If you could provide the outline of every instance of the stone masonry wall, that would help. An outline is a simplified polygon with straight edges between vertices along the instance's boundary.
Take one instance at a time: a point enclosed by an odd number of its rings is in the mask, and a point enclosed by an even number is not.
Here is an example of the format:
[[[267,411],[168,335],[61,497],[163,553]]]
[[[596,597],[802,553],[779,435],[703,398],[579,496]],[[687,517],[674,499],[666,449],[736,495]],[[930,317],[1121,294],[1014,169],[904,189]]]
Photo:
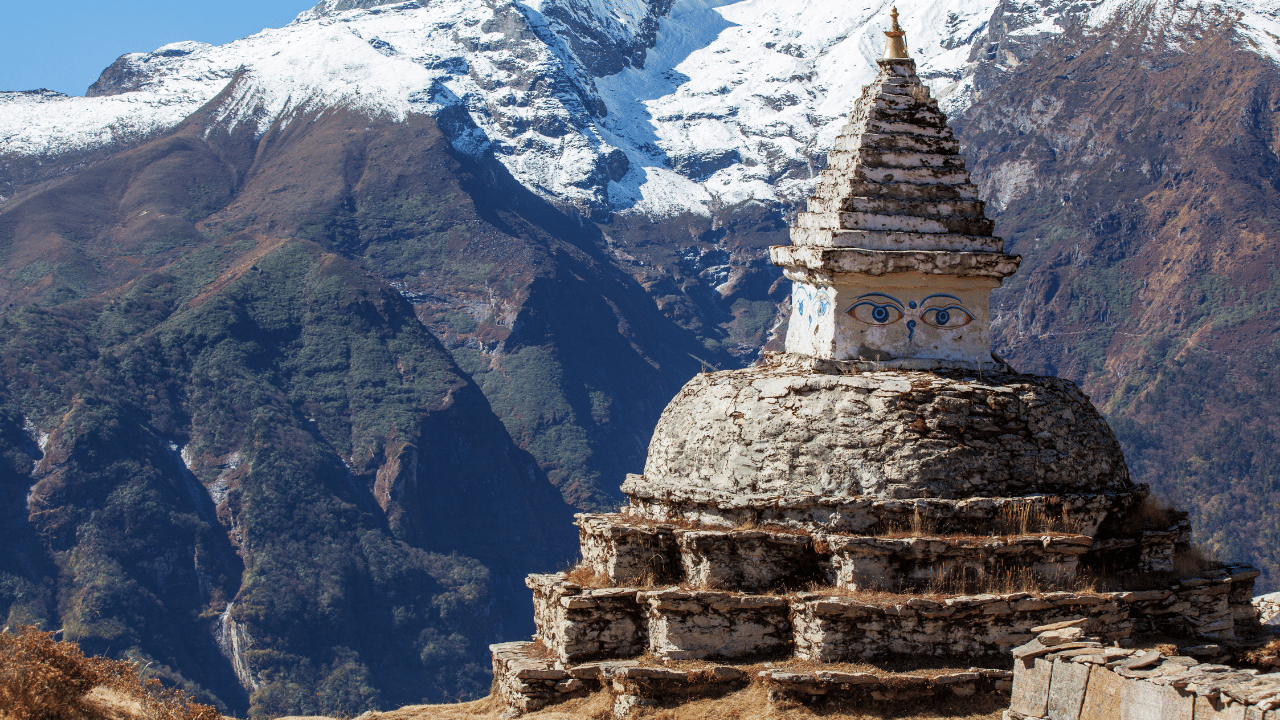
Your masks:
[[[959,539],[932,536],[895,538],[826,535],[821,537],[831,552],[836,585],[843,588],[900,590],[910,588],[922,588],[936,576],[959,572],[979,572],[994,576],[1026,568],[1048,583],[1059,583],[1074,577],[1080,556],[1089,550],[1094,541],[1086,535],[1045,534],[987,538]]]
[[[738,659],[789,654],[792,641],[791,624],[789,618],[790,604],[787,598],[775,596],[747,595],[720,592],[669,590],[639,593],[638,600],[647,607],[649,648],[655,655],[675,660],[709,658]]]
[[[922,657],[947,656],[998,659],[1005,657],[1010,649],[1032,638],[1031,628],[1053,622],[1086,618],[1090,627],[1112,641],[1130,636],[1131,626],[1126,605],[1104,594],[1044,593],[1038,597],[1025,593],[960,596],[937,600],[915,598],[900,604],[862,602],[853,598],[802,593],[797,595],[793,619],[797,657],[824,662],[840,662],[892,655]]]
[[[668,405],[655,428],[642,480],[627,482],[674,502],[696,499],[697,490],[712,490],[743,499],[764,494],[896,498],[952,498],[1133,490],[1118,442],[1088,398],[1069,380],[1037,376],[889,371],[851,375],[817,375],[754,367],[695,376]]]

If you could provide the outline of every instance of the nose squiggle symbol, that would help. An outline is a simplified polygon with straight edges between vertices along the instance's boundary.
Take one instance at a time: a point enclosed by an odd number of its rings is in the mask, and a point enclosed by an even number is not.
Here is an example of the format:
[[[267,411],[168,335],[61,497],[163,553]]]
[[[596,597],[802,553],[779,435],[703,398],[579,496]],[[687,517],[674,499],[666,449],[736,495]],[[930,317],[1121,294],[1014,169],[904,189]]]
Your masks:
[[[914,331],[916,326],[916,322],[913,318],[913,320],[908,320],[906,324],[909,332],[908,337],[909,342],[913,341]]]

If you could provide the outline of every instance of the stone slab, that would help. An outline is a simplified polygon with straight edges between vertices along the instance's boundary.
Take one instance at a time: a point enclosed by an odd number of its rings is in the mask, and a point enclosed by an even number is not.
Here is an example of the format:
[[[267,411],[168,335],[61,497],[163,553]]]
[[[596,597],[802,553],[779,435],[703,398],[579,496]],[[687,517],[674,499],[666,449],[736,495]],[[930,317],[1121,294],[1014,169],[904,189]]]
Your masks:
[[[1125,682],[1121,677],[1101,667],[1095,666],[1091,671],[1079,720],[1118,720],[1121,715],[1122,689]]]
[[[1193,720],[1194,714],[1195,695],[1169,686],[1163,686],[1148,682],[1128,682],[1124,684],[1121,696],[1122,703],[1120,720]]]
[[[1051,720],[1079,720],[1090,673],[1090,665],[1059,661],[1053,661],[1052,666],[1052,675],[1048,694],[1047,715]]]
[[[1010,709],[1031,717],[1041,717],[1046,715],[1052,676],[1053,664],[1037,657],[1033,662],[1016,661],[1022,665],[1015,672]]]

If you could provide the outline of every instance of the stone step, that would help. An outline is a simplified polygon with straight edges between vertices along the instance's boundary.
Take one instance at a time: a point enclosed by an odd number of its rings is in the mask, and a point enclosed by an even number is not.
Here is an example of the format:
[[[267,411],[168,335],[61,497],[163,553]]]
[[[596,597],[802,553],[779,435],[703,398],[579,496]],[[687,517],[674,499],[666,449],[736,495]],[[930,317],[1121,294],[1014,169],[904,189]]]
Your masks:
[[[757,529],[685,528],[662,524],[648,524],[624,515],[578,514],[584,566],[613,585],[625,585],[643,578],[648,585],[682,582],[694,588],[743,592],[762,592],[830,583],[849,589],[921,590],[929,580],[959,573],[992,579],[1024,568],[1036,574],[1045,587],[1058,586],[1073,579],[1080,559],[1095,544],[1091,537],[1068,533],[1037,533],[1012,536],[974,537],[945,537],[939,536],[883,537],[795,531],[778,528]],[[636,573],[633,569],[660,564],[663,572]],[[891,588],[881,583],[881,578],[895,578],[900,582]],[[654,547],[665,548],[660,563],[654,561]]]
[[[562,664],[570,664],[605,658],[626,658],[641,654],[647,645],[648,621],[637,599],[638,588],[586,588],[567,581],[563,573],[551,575],[529,575],[525,583],[533,592],[537,636]]]
[[[969,173],[965,168],[939,167],[879,167],[859,164],[850,171],[852,179],[875,183],[897,182],[904,183],[950,185],[964,185],[969,183]]]
[[[833,147],[834,151],[856,151],[863,149],[948,154],[958,154],[960,150],[959,141],[951,137],[919,136],[898,134],[858,133],[856,129],[847,125],[847,132],[843,130],[836,138]]]
[[[983,201],[946,200],[942,201],[919,201],[896,198],[880,197],[853,196],[844,199],[839,211],[888,214],[893,215],[908,215],[941,219],[952,217],[984,219],[985,205]]]
[[[926,217],[908,214],[839,211],[818,213],[810,211],[800,213],[793,228],[793,237],[796,229],[811,229],[883,231],[904,232],[923,234],[958,234],[976,236],[990,236],[994,228],[993,221],[980,217]],[[927,249],[938,249],[936,245]]]
[[[937,113],[894,114],[888,113],[881,113],[866,120],[862,131],[877,134],[900,134],[949,139],[953,137],[953,133]]]
[[[770,261],[781,267],[849,275],[882,275],[900,273],[919,273],[927,275],[951,275],[965,277],[1005,278],[1015,273],[1022,257],[999,253],[979,252],[866,250],[859,248],[844,248],[783,245],[769,247]]]
[[[560,666],[542,653],[536,643],[525,641],[489,645],[498,693],[511,715],[518,715],[605,690],[613,696],[614,717],[629,717],[636,708],[676,705],[703,698],[717,698],[757,683],[766,687],[770,702],[812,704],[816,698],[865,701],[870,706],[907,700],[928,702],[931,698],[968,697],[976,693],[997,692],[1007,696],[1012,684],[1012,671],[974,667],[956,670],[924,670],[922,674],[846,672],[833,668],[805,666],[795,669],[770,668],[761,671],[749,666],[707,663],[682,663],[680,668],[642,663],[631,660]]]
[[[930,153],[883,149],[875,149],[863,147],[855,151],[832,151],[828,156],[828,168],[840,172],[850,172],[857,166],[873,168],[927,168],[957,170],[963,170],[965,166],[964,156],[959,154]]]
[[[821,175],[815,187],[814,194],[808,198],[808,210],[815,212],[822,211],[831,212],[850,209],[849,204],[856,198],[873,198],[889,200],[936,202],[977,201],[978,191],[972,183],[952,184],[901,182],[868,182],[850,175],[833,173],[829,175]]]
[[[714,530],[678,530],[674,532],[679,546],[683,577],[692,587],[750,592],[762,592],[786,586],[799,587],[809,582],[824,582],[830,573],[830,560],[815,550],[813,537],[806,534],[755,530],[734,531]]]
[[[850,497],[803,495],[689,493],[677,507],[667,503],[664,488],[647,482],[642,474],[629,474],[621,487],[630,500],[623,514],[650,521],[673,522],[718,528],[779,526],[790,529],[859,535],[876,534],[883,526],[909,527],[915,522],[925,523],[934,533],[986,535],[1000,533],[1004,517],[1014,508],[1027,507],[1031,512],[1056,518],[1066,514],[1079,534],[1096,537],[1123,535],[1123,523],[1149,494],[1145,485],[1130,492],[1042,495],[1031,495],[1019,498],[997,497],[975,497],[959,499],[925,498],[888,499],[870,496]],[[974,386],[975,391],[1001,392],[1001,388]]]
[[[786,597],[766,595],[746,595],[709,591],[689,591],[673,588],[638,593],[637,600],[645,607],[648,620],[649,651],[658,657],[674,660],[699,659],[739,659],[790,655],[792,636],[790,617],[791,604]]]
[[[624,516],[580,513],[575,516],[575,524],[579,527],[580,550],[584,563],[608,579],[611,585],[623,586],[634,583],[647,584],[660,584],[679,581],[683,575],[680,566],[680,552],[673,533],[677,526],[639,522],[628,522]]]
[[[1032,573],[1046,586],[1053,587],[1074,580],[1080,556],[1089,551],[1093,539],[1072,533],[983,538],[913,537],[896,538],[822,535],[819,542],[831,551],[831,564],[836,585],[841,588],[886,590],[925,589],[929,583],[949,576],[999,578],[1025,571]]]
[[[1007,697],[1012,689],[1014,672],[974,667],[966,671],[928,675],[904,673],[900,674],[853,673],[828,670],[799,671],[777,670],[759,671],[758,676],[768,688],[770,702],[812,705],[819,699],[855,702],[858,707],[869,708],[883,707],[899,709],[906,703],[917,709],[924,709],[931,700],[946,698],[966,698],[978,694],[999,694]]]
[[[964,658],[970,661],[997,661],[1008,657],[1009,650],[1032,639],[1032,628],[1062,621],[1087,618],[1086,630],[1114,641],[1129,637],[1132,630],[1128,606],[1108,593],[1099,594],[1058,592],[1035,596],[1025,593],[958,596],[939,600],[917,597],[904,603],[868,602],[855,598],[801,592],[792,604],[796,657],[811,661],[832,662],[891,656]]]
[[[1003,243],[1002,237],[967,235],[955,233],[934,233],[889,231],[812,229],[797,227],[791,230],[792,245],[810,247],[849,247],[873,250],[943,250],[965,252],[1003,252]]]

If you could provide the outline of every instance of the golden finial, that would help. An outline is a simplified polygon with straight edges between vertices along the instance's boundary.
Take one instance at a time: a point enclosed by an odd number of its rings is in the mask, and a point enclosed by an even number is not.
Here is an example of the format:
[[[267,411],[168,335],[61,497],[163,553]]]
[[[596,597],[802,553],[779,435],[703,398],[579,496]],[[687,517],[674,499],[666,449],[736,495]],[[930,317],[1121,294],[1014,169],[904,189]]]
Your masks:
[[[900,59],[909,58],[905,38],[905,32],[901,30],[898,24],[898,12],[895,5],[891,10],[892,26],[891,30],[883,32],[887,36],[886,47],[883,58],[888,59]]]

